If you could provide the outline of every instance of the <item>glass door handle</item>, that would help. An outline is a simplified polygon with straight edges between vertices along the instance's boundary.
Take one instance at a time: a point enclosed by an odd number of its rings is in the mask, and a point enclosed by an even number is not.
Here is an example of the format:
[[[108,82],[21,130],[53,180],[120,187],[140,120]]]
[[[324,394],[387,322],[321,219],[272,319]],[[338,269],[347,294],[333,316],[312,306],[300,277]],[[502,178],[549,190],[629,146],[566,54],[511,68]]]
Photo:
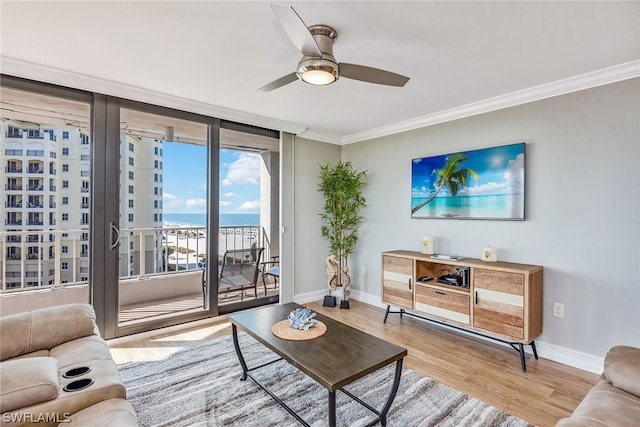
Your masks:
[[[110,230],[111,234],[110,239],[112,243],[111,244],[110,249],[112,250],[116,248],[119,245],[120,241],[120,230],[115,226],[113,222],[110,222]],[[115,236],[115,241],[114,238],[114,234]]]

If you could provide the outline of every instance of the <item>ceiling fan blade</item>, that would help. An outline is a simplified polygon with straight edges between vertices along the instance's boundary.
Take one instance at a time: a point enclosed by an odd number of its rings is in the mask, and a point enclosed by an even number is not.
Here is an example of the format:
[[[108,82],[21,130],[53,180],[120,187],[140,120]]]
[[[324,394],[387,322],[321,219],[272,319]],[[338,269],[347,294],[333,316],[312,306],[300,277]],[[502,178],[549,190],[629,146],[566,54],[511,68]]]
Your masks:
[[[296,73],[295,72],[284,76],[270,83],[269,83],[258,89],[260,91],[268,92],[298,80]]]
[[[360,65],[345,63],[340,63],[339,66],[340,76],[343,77],[362,81],[372,83],[391,86],[402,87],[408,82],[410,78],[402,75],[379,69]]]
[[[294,9],[288,5],[282,5],[272,4],[271,6],[274,13],[280,24],[288,36],[303,55],[310,56],[316,56],[320,57],[322,54],[314,38],[309,31],[307,26]]]

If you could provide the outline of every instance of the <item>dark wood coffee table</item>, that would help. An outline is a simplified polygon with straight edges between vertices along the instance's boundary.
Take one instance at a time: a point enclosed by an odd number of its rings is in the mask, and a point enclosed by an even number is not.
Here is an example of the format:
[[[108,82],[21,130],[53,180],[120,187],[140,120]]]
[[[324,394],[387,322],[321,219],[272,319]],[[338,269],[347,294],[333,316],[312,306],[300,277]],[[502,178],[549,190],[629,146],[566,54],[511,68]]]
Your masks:
[[[302,418],[256,379],[251,372],[275,362],[284,359],[328,390],[328,417],[330,426],[336,426],[336,407],[335,392],[339,390],[376,414],[377,418],[368,425],[372,426],[378,422],[386,426],[386,416],[396,395],[401,376],[403,359],[407,354],[407,350],[320,314],[315,317],[327,326],[327,333],[317,338],[304,341],[290,341],[276,337],[271,329],[274,324],[287,318],[288,314],[303,306],[293,303],[270,306],[231,315],[232,328],[234,344],[243,372],[241,381],[249,377],[301,423],[308,426]],[[344,389],[343,387],[391,363],[396,362],[394,378],[390,393],[385,404],[381,410],[376,409]],[[238,339],[238,328],[243,330],[282,358],[255,367],[249,368],[242,354]]]

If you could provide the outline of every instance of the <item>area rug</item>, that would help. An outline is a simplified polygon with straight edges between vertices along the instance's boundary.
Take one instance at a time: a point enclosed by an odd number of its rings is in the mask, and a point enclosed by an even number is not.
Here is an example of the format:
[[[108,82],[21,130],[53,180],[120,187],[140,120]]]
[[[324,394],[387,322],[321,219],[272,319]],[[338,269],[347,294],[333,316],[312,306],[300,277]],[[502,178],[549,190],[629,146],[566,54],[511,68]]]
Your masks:
[[[187,346],[164,360],[130,362],[118,366],[127,389],[127,397],[135,409],[142,426],[295,426],[299,423],[251,380],[240,381],[241,370],[230,335],[213,340],[200,342]],[[405,368],[396,398],[388,414],[388,426],[529,426],[525,422],[485,403]],[[327,391],[288,363],[281,361],[253,372],[256,376],[312,426],[327,426]],[[377,408],[382,407],[389,393],[394,371],[394,363],[357,381],[345,388]],[[336,394],[337,424],[341,426],[364,426],[376,416],[339,391]],[[246,334],[241,333],[239,338],[245,359],[250,367],[275,359],[276,355]]]

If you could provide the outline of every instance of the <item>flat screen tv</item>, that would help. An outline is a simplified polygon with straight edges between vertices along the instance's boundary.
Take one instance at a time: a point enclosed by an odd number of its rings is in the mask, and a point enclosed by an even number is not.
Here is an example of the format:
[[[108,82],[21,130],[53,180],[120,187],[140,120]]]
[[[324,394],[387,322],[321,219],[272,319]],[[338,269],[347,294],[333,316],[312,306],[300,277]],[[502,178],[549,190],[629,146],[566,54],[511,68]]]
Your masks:
[[[411,218],[514,220],[525,220],[525,143],[507,145],[456,153],[413,159],[411,179]]]

